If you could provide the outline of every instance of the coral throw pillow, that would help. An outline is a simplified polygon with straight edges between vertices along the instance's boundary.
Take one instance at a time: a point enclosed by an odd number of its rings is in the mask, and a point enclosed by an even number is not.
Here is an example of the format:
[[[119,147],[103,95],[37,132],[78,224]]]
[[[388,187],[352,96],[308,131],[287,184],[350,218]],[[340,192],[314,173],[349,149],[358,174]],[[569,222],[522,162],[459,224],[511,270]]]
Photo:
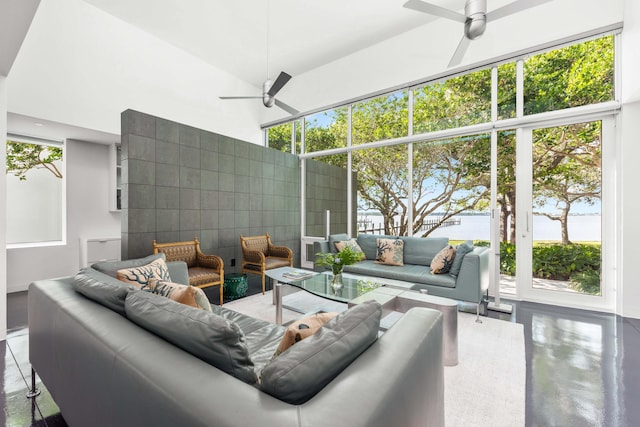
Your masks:
[[[149,280],[153,278],[160,280],[171,281],[166,263],[163,258],[158,258],[150,263],[142,266],[118,270],[116,273],[116,278],[121,281],[125,282],[142,289],[142,290],[146,290]]]
[[[343,241],[339,241],[335,242],[335,246],[338,251],[342,251],[345,247],[349,247],[355,252],[360,252],[361,254],[361,260],[367,259],[362,249],[358,244],[356,240],[357,239],[348,239],[350,240]]]
[[[431,273],[434,274],[444,274],[449,272],[453,263],[456,253],[456,249],[452,245],[448,245],[448,246],[444,248],[435,256],[430,265]]]
[[[174,301],[200,309],[208,311],[211,311],[210,303],[203,290],[197,287],[175,283],[168,281],[160,280],[153,278],[149,280],[146,290],[158,295],[166,297]]]
[[[403,257],[404,241],[400,239],[377,238],[376,241],[376,263],[397,266],[404,266]]]
[[[331,312],[329,313],[317,313],[298,320],[287,327],[278,347],[274,354],[274,358],[291,347],[296,343],[314,334],[330,320],[337,316],[338,313]]]

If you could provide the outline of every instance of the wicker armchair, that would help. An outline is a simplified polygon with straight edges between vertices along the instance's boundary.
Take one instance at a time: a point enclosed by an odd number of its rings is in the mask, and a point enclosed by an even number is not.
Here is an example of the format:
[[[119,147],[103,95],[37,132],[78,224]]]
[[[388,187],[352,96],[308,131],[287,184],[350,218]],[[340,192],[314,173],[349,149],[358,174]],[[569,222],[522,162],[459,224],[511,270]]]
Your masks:
[[[154,239],[153,244],[153,253],[164,253],[166,257],[167,261],[184,261],[188,266],[189,285],[201,288],[210,286],[219,285],[220,305],[223,304],[224,262],[218,255],[205,255],[201,251],[198,239],[191,241],[164,243],[157,243]]]
[[[292,266],[292,251],[288,247],[282,246],[276,246],[271,243],[269,234],[257,236],[240,236],[241,247],[243,255],[242,264],[242,273],[250,273],[262,275],[262,292],[264,295],[265,289],[265,277],[264,272],[271,269],[288,266]]]

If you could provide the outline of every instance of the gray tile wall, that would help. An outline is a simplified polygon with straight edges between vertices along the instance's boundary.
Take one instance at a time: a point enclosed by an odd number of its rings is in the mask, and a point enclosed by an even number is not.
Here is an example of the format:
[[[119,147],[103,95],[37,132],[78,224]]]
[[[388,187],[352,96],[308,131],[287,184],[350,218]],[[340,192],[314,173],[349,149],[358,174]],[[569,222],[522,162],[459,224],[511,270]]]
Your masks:
[[[240,235],[259,235],[269,231],[274,243],[289,246],[294,252],[294,265],[300,264],[300,164],[296,156],[135,111],[127,110],[121,114],[122,175],[122,259],[142,257],[151,254],[153,240],[160,242],[191,240],[197,236],[205,253],[217,254],[223,258],[226,272],[238,272],[241,262]],[[310,165],[318,165],[319,170],[315,179],[318,189],[311,186],[314,196],[308,198],[309,208],[321,214],[311,213],[323,221],[322,212],[329,206],[343,222],[346,217],[346,205],[337,194],[345,195],[346,181],[340,168],[324,168],[322,163],[309,161]],[[233,258],[237,266],[230,266]],[[330,175],[322,178],[322,172]]]

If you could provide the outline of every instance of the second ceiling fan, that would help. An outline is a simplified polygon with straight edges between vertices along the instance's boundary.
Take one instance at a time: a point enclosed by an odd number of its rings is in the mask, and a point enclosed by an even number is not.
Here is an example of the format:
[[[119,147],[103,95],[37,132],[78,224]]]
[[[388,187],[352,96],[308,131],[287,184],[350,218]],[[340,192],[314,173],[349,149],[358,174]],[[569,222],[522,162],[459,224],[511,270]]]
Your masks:
[[[464,14],[429,3],[419,0],[409,0],[402,6],[406,8],[456,21],[464,24],[464,34],[455,51],[448,65],[450,67],[460,64],[468,48],[471,41],[477,39],[484,33],[487,23],[507,16],[539,5],[552,0],[517,0],[504,6],[487,13],[487,0],[467,0],[465,4]]]

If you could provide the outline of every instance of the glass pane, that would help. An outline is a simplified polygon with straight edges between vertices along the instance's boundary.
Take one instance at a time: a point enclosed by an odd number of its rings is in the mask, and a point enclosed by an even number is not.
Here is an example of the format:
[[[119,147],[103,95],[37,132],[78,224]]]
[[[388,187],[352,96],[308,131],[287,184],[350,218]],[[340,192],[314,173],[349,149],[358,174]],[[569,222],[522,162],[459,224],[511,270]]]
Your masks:
[[[607,36],[602,38],[577,44],[531,57],[525,61],[524,70],[524,106],[525,114],[532,114],[614,100],[614,36]]]
[[[357,177],[357,204],[359,233],[398,235],[407,235],[408,207],[407,199],[408,155],[407,145],[394,146],[359,150],[353,152],[353,166],[354,172]]]
[[[447,237],[455,244],[468,240],[489,242],[490,236],[490,218],[489,213],[490,191],[490,135],[483,134],[474,136],[454,138],[447,140],[414,144],[413,177],[414,218],[413,229],[414,236]]]
[[[299,154],[303,151],[301,151],[302,137],[302,120],[297,120],[292,124],[294,125],[295,133],[295,154]]]
[[[347,107],[342,107],[322,112],[306,117],[305,122],[305,152],[312,152],[336,148],[343,148],[347,146],[347,139],[348,111]]]
[[[601,121],[534,130],[533,135],[533,288],[600,295],[601,225]]]
[[[453,78],[414,90],[414,134],[423,133],[482,123],[490,120],[491,108],[491,69],[487,69]]]
[[[63,177],[61,173],[64,169],[62,148],[21,142],[7,141],[7,224],[11,224],[7,228],[7,244],[61,241],[63,239],[62,232],[62,209]]]
[[[515,227],[516,205],[516,145],[515,130],[498,132],[497,155],[498,159],[497,180],[498,187],[497,192],[497,205],[500,209],[500,272],[501,276],[500,283],[500,293],[516,294],[516,231]]]
[[[284,152],[291,153],[292,124],[293,123],[285,123],[267,129],[268,135],[268,147]]]
[[[305,201],[306,207],[305,236],[324,237],[326,230],[326,211],[330,210],[330,234],[347,233],[347,183],[346,154],[304,160],[306,164],[306,197]]]
[[[352,141],[353,145],[407,136],[408,134],[408,91],[400,91],[395,93],[360,102],[353,105],[352,112]]]
[[[498,66],[498,119],[507,119],[516,117],[516,62],[513,63],[509,63]]]

